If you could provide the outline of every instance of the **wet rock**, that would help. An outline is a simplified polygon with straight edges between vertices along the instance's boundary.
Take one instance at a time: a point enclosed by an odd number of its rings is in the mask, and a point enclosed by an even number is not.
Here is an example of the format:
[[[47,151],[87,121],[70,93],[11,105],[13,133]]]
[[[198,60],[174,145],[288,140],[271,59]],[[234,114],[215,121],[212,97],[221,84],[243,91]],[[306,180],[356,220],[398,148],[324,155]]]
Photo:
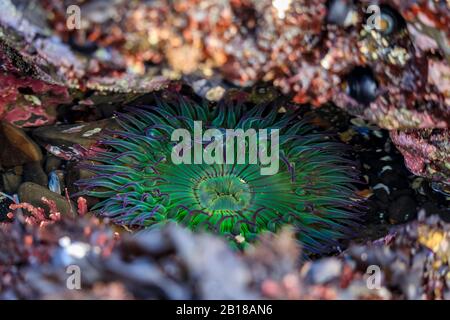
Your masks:
[[[105,128],[112,130],[120,128],[114,118],[94,122],[65,125],[59,125],[43,127],[34,130],[33,135],[38,142],[43,146],[45,146],[70,147],[74,145],[80,145],[86,147],[93,145],[98,137],[99,134],[104,133]]]
[[[319,284],[323,284],[337,278],[341,275],[342,269],[342,262],[335,258],[330,258],[328,259],[324,259],[313,264],[311,266],[308,271],[306,276],[308,280],[312,283]]]
[[[90,171],[79,167],[77,163],[73,162],[69,162],[67,167],[67,171],[65,177],[65,183],[68,189],[69,194],[73,194],[80,191],[76,184],[78,180],[91,178],[94,174]],[[91,207],[100,201],[100,199],[89,196],[83,196],[87,201],[88,207]]]
[[[398,188],[403,188],[408,187],[408,181],[401,176],[401,174],[396,171],[392,170],[388,170],[383,172],[380,176],[380,181],[386,185]]]
[[[61,159],[55,156],[51,155],[50,155],[46,158],[45,167],[45,171],[48,175],[51,172],[60,168],[62,161]]]
[[[427,216],[435,215],[439,215],[442,220],[446,222],[450,222],[450,208],[445,209],[438,206],[436,203],[432,202],[427,202],[423,204],[421,208],[424,210]]]
[[[422,176],[434,181],[438,181],[445,185],[450,185],[450,135],[448,129],[416,129],[418,130],[391,131],[390,135],[392,140],[403,155],[405,159],[405,163],[409,170],[416,175]]]
[[[7,193],[12,194],[16,193],[16,192],[20,185],[22,181],[22,177],[19,175],[17,175],[13,172],[4,172],[2,176],[3,190]]]
[[[352,6],[350,1],[340,0],[330,0],[327,4],[328,13],[327,14],[327,21],[331,24],[335,24],[341,26],[345,26],[346,20],[352,9]]]
[[[179,257],[184,260],[192,279],[197,279],[196,285],[200,295],[205,299],[248,299],[253,296],[245,289],[250,280],[250,275],[244,264],[233,255],[226,243],[220,239],[206,234],[196,235],[194,240],[188,230],[172,226],[173,229],[169,236],[175,244],[178,250]]]
[[[39,146],[32,140],[28,136],[22,129],[3,121],[0,124],[0,164],[4,167],[10,167],[19,166],[29,162],[41,161],[43,157]]]
[[[46,197],[47,199],[55,201],[56,204],[59,211],[63,213],[70,213],[72,208],[76,208],[76,206],[72,203],[69,204],[67,200],[62,196],[55,193],[40,185],[30,182],[25,182],[19,187],[18,194],[20,201],[23,202],[29,203],[36,207],[41,207],[47,210],[48,209],[42,202],[42,197]]]
[[[151,255],[157,257],[169,254],[174,252],[174,248],[167,240],[167,238],[161,236],[161,232],[151,232],[148,230],[144,230],[139,232],[133,237],[133,241],[128,242],[128,245],[132,248],[134,252]]]
[[[416,216],[417,212],[416,207],[416,202],[413,197],[407,196],[401,196],[392,202],[389,206],[388,213],[390,222],[394,224],[401,223],[405,222],[412,219]]]
[[[32,182],[40,185],[46,187],[48,184],[48,178],[42,167],[40,162],[31,162],[24,165],[24,182]]]
[[[107,258],[95,262],[102,274],[114,279],[120,279],[126,286],[132,290],[134,296],[138,298],[198,299],[223,299],[232,298],[237,299],[254,298],[258,295],[247,288],[250,278],[250,274],[241,260],[234,253],[223,240],[207,234],[196,234],[173,224],[169,224],[161,228],[155,228],[143,231],[134,236],[125,235],[122,244]]]
[[[379,205],[380,208],[387,209],[387,207],[389,203],[389,194],[385,191],[387,190],[380,188],[382,189],[378,189],[374,190],[374,194],[378,205]]]
[[[378,85],[370,69],[363,68],[357,67],[350,73],[347,80],[348,90],[348,94],[354,99],[360,103],[366,105],[368,105],[375,100],[376,100],[378,92]]]

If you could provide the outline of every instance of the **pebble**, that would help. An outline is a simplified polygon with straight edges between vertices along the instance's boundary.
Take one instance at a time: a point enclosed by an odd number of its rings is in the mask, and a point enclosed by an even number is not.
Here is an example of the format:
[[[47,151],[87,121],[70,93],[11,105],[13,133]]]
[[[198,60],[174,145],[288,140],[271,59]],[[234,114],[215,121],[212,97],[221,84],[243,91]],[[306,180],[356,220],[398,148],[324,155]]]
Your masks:
[[[66,198],[51,191],[45,187],[31,182],[24,182],[19,188],[18,193],[20,201],[29,203],[36,207],[40,207],[48,210],[47,206],[42,203],[42,197],[46,197],[47,199],[55,201],[58,209],[62,214],[71,212],[70,204],[67,202]],[[76,206],[72,203],[72,207],[75,211]]]
[[[3,189],[6,193],[13,194],[15,193],[22,182],[22,177],[19,175],[17,175],[13,172],[6,172],[2,174],[2,179]]]
[[[393,224],[403,223],[412,219],[417,215],[416,205],[416,201],[411,196],[403,195],[398,198],[392,202],[389,206],[388,211],[389,217],[389,221]]]
[[[384,184],[380,183],[376,184],[373,188],[374,192],[375,190],[384,189],[388,195],[389,193],[390,195],[390,191],[389,187]]]
[[[47,186],[48,184],[48,177],[46,173],[44,171],[42,167],[40,162],[31,162],[24,165],[24,182],[32,182],[38,184],[42,186]]]
[[[381,173],[380,175],[380,179],[383,184],[394,187],[399,188],[406,188],[409,186],[409,182],[406,177],[402,177],[395,169],[393,170],[387,170]]]
[[[60,168],[62,161],[61,159],[55,156],[51,155],[50,155],[46,158],[45,167],[45,172],[48,174],[52,173],[51,172],[56,170]]]
[[[316,262],[316,263],[312,264],[306,275],[307,279],[312,283],[323,284],[341,276],[342,272],[342,262],[335,258],[328,258]]]
[[[65,185],[67,186],[69,194],[73,194],[78,192],[79,190],[75,184],[75,182],[81,179],[86,179],[90,178],[95,175],[91,171],[84,169],[78,167],[76,163],[70,162],[67,168],[67,172],[65,176]],[[83,197],[87,200],[88,207],[91,207],[101,201],[97,198],[88,196]]]
[[[381,209],[386,209],[389,202],[389,193],[384,188],[380,188],[375,190],[374,189],[374,194],[377,199],[379,200],[378,203]]]
[[[41,161],[43,157],[42,153],[38,145],[28,137],[24,130],[11,124],[2,121],[0,124],[0,165],[3,167],[11,167],[20,166],[28,162],[34,162]]]

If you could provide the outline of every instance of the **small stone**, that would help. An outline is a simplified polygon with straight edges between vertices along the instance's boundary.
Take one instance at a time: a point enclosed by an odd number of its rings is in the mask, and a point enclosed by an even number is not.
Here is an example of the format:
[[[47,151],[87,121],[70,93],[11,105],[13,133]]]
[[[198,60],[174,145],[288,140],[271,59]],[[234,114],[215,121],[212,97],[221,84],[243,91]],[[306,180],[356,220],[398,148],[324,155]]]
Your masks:
[[[69,194],[74,194],[80,191],[75,184],[78,180],[92,178],[95,174],[88,170],[77,167],[77,163],[71,162],[68,164],[67,171],[65,177],[65,185],[67,186]],[[83,196],[87,201],[88,207],[91,207],[99,202],[98,198],[87,196]]]
[[[341,0],[332,0],[328,2],[328,6],[327,21],[332,24],[335,24],[340,26],[344,26],[346,25],[346,21],[348,17],[352,10],[351,3],[347,1]]]
[[[24,165],[24,181],[27,182],[33,182],[42,186],[47,186],[48,184],[48,177],[46,173],[44,171],[42,167],[40,162],[31,162]]]
[[[392,170],[394,169],[390,166],[389,165],[382,167],[381,173],[383,173],[388,170]]]
[[[376,190],[382,189],[385,190],[387,194],[390,194],[390,190],[389,187],[384,184],[380,183],[376,184],[373,188],[374,192]]]
[[[219,86],[213,88],[207,92],[206,97],[209,101],[218,101],[222,98],[225,93],[225,89],[223,87]]]
[[[385,190],[387,189],[381,188],[377,188],[379,189],[374,189],[374,194],[377,199],[379,199],[380,204],[383,205],[387,205],[389,202],[389,193]]]
[[[36,207],[40,207],[46,210],[48,214],[48,208],[42,201],[42,196],[50,200],[54,201],[59,211],[63,214],[67,214],[71,212],[71,204],[74,211],[76,207],[73,203],[69,204],[66,198],[51,191],[44,187],[34,183],[30,182],[24,182],[19,188],[18,193],[20,202],[24,202],[29,203]]]
[[[22,182],[22,177],[12,172],[5,172],[2,176],[2,178],[3,188],[6,193],[12,194],[16,193],[17,190]]]
[[[50,172],[57,170],[60,168],[62,161],[61,159],[55,156],[51,155],[49,155],[46,160],[45,167],[45,172],[48,174],[50,174]]]
[[[333,280],[339,278],[342,272],[342,262],[335,258],[328,258],[315,262],[308,271],[306,276],[310,281],[312,283],[319,284],[323,284]]]
[[[22,129],[1,120],[0,125],[0,164],[4,167],[11,167],[20,166],[28,162],[42,161],[43,155],[38,145],[30,139]]]
[[[381,173],[380,175],[380,179],[382,183],[390,187],[402,188],[406,188],[409,186],[409,182],[397,172],[398,171],[394,168],[393,170],[387,170]]]
[[[401,196],[390,204],[388,211],[389,215],[389,220],[392,224],[396,224],[405,222],[412,219],[417,215],[416,204],[414,198],[405,195]]]
[[[383,139],[383,133],[379,130],[374,130],[373,133],[376,137],[381,139],[382,137]]]

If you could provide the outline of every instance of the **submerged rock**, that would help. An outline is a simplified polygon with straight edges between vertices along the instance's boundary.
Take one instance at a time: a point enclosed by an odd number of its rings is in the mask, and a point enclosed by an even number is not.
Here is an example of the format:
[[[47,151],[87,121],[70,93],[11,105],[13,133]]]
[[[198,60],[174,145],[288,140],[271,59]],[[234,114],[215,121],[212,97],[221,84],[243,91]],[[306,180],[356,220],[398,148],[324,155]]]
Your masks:
[[[6,122],[2,121],[0,124],[0,165],[4,167],[13,167],[22,165],[26,163],[41,161],[43,157],[42,153],[38,145],[31,139],[28,136],[22,129]]]
[[[398,147],[404,156],[406,165],[414,174],[426,177],[433,181],[439,181],[450,187],[450,130],[446,129],[423,129],[421,130],[391,131],[391,137],[393,141]],[[445,192],[445,187],[441,189]]]
[[[33,136],[41,145],[47,149],[54,147],[58,148],[62,150],[66,150],[77,145],[88,148],[94,145],[102,134],[105,134],[105,131],[111,130],[112,131],[119,128],[119,126],[114,118],[106,119],[93,122],[72,124],[68,125],[60,125],[46,126],[38,128],[33,131]]]
[[[51,191],[45,187],[32,182],[25,182],[19,187],[18,194],[20,202],[28,203],[36,207],[41,207],[47,211],[49,209],[43,204],[42,198],[44,197],[55,202],[58,210],[61,212],[69,214],[75,210],[76,206],[70,202],[64,197],[56,193]]]
[[[42,299],[53,297],[69,299],[98,299],[114,297],[121,299],[225,299],[229,298],[250,299],[258,298],[281,299],[447,299],[450,295],[448,279],[450,275],[450,224],[444,222],[436,216],[425,218],[421,212],[419,220],[397,227],[384,237],[372,243],[352,245],[339,256],[320,258],[313,261],[301,261],[301,252],[292,230],[286,229],[277,234],[266,234],[259,242],[244,252],[233,251],[222,239],[206,234],[196,234],[171,224],[166,225],[133,235],[120,231],[120,235],[91,215],[82,216],[62,215],[60,220],[40,226],[36,224],[23,226],[21,222],[0,224],[0,262],[3,267],[0,271],[1,298]],[[67,290],[65,267],[71,264],[79,265],[83,271],[82,286],[80,290]]]

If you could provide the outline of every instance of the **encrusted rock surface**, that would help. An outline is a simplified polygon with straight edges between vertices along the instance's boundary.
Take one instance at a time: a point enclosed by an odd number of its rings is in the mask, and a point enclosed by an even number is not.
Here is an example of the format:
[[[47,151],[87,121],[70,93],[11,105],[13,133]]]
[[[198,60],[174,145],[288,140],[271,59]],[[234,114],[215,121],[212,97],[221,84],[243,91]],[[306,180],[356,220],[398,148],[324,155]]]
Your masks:
[[[7,0],[2,2],[2,11],[7,13],[0,18],[1,58],[21,68],[20,78],[9,72],[0,76],[11,85],[0,101],[0,116],[23,126],[33,126],[54,122],[52,111],[55,104],[66,102],[67,88],[88,89],[110,92],[144,92],[167,87],[167,79],[184,77],[188,81],[193,81],[191,75],[196,74],[204,78],[220,78],[241,86],[270,81],[299,103],[309,103],[318,106],[331,101],[354,115],[360,116],[388,130],[419,130],[433,128],[448,129],[450,124],[450,38],[449,34],[450,10],[448,2],[400,0],[368,1],[319,0],[315,1],[294,0],[283,2],[264,0],[155,1],[142,3],[119,0],[105,4],[102,0],[80,1],[44,1],[32,8]],[[74,4],[81,5],[81,30],[68,30],[66,8]],[[384,24],[381,30],[368,28],[370,16],[366,9],[373,4],[380,4]],[[409,164],[436,161],[430,158],[416,158],[409,146],[401,144],[404,139],[396,139]],[[21,101],[21,112],[11,112],[11,99]],[[203,92],[212,97],[225,86],[220,84]],[[446,184],[449,175],[445,171],[438,174]],[[427,131],[417,131],[423,141]],[[58,34],[61,38],[49,37],[52,33]],[[412,173],[421,171],[411,166]]]
[[[400,227],[384,238],[372,243],[352,246],[339,256],[304,262],[299,261],[301,251],[291,232],[287,230],[278,235],[268,235],[243,254],[231,250],[222,240],[206,234],[193,234],[174,225],[170,225],[132,236],[128,234],[118,234],[96,219],[88,216],[74,219],[64,215],[61,220],[41,226],[34,225],[22,225],[18,222],[0,225],[0,298],[67,299],[148,299],[152,298],[191,299],[252,299],[256,298],[275,299],[450,299],[450,267],[449,262],[450,226],[435,217],[419,220]],[[70,290],[67,285],[68,277],[67,268],[70,264],[79,266],[82,276],[79,290]]]
[[[448,129],[423,129],[421,130],[391,131],[391,138],[398,147],[404,156],[406,165],[414,174],[427,177],[435,181],[440,181],[450,187],[450,134]]]
[[[168,63],[176,74],[190,74],[199,70],[206,76],[218,71],[222,77],[239,85],[247,85],[270,80],[285,93],[292,93],[296,102],[318,105],[332,101],[354,114],[360,115],[387,129],[426,128],[447,128],[450,120],[448,80],[449,70],[449,34],[447,28],[450,18],[449,3],[428,1],[363,1],[357,2],[336,0],[327,6],[326,0],[309,1],[299,0],[286,1],[284,5],[272,0],[194,1],[170,1],[160,0],[146,3],[113,2],[117,13],[128,12],[127,16],[119,21],[101,11],[101,1],[90,1],[79,6],[87,12],[81,32],[68,31],[62,27],[66,20],[60,5],[64,1],[48,3],[47,8],[56,14],[52,25],[68,41],[73,38],[93,38],[99,47],[114,48],[125,57],[125,64],[143,75],[147,70],[144,63]],[[361,101],[348,93],[348,78],[359,65],[370,70],[378,87],[373,101]],[[391,24],[380,31],[368,28],[366,10],[370,4],[380,4],[383,16],[389,15]],[[342,17],[334,17],[337,10],[341,10]],[[79,39],[85,46],[89,42]]]

